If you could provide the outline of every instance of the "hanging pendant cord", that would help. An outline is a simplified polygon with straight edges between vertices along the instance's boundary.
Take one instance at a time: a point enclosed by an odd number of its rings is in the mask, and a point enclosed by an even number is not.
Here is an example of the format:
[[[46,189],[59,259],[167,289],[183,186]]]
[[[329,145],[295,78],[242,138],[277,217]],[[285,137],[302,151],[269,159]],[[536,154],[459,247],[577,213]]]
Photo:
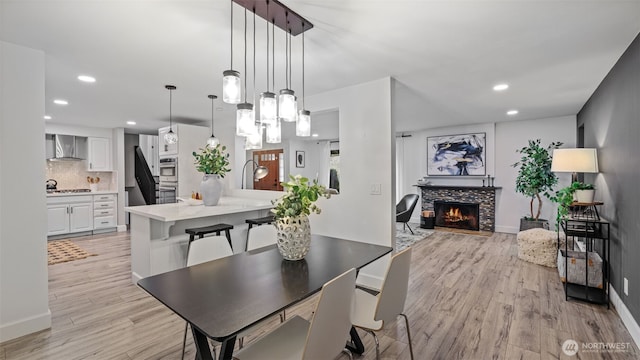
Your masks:
[[[214,98],[212,97],[212,126],[211,124],[212,137],[214,137]]]
[[[266,85],[267,90],[268,92],[270,88],[269,83],[270,85],[269,72],[269,34],[268,23],[267,21],[266,41],[266,57],[267,69],[266,73],[267,87]],[[269,2],[268,0],[266,1],[267,7],[267,20],[269,17]]]
[[[247,38],[247,10],[245,7],[244,18],[244,72],[245,76],[244,87],[244,96],[245,104],[247,101],[247,94],[246,96],[247,90]]]
[[[253,104],[256,104],[255,100],[256,86],[256,39],[255,22],[256,18],[255,7],[253,10]]]
[[[273,81],[272,88],[272,92],[275,92],[275,31],[274,33],[275,25],[275,19],[272,19],[272,61],[272,77]]]
[[[289,83],[288,88],[291,89],[292,89],[291,82],[292,84],[291,68],[292,70],[292,61],[291,42],[291,31],[289,28],[288,37],[288,48],[289,56],[288,54],[289,62]]]
[[[169,108],[170,116],[170,131],[172,131],[172,91],[170,88],[170,110]]]
[[[230,54],[230,62],[231,66],[230,69],[233,70],[233,0],[231,0],[230,3],[230,17],[231,21],[230,36],[231,49]]]
[[[285,32],[285,86],[288,90],[289,88],[289,74],[288,70],[289,64],[288,43],[289,40],[287,35]],[[288,12],[285,17],[286,17],[286,23],[288,27]]]
[[[305,36],[303,31],[302,36],[302,110],[306,110],[305,105],[305,53]],[[304,23],[302,23],[302,26],[304,30]]]

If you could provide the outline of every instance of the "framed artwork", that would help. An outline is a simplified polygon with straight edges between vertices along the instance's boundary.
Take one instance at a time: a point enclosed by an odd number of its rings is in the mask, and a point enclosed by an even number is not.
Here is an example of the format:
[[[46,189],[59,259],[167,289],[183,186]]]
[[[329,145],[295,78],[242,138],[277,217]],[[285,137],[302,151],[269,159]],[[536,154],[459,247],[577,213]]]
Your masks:
[[[430,137],[427,138],[427,175],[432,176],[482,176],[486,175],[485,159],[485,151],[486,133],[472,133],[470,134],[461,134]]]
[[[304,168],[305,166],[305,152],[303,151],[296,151],[296,167],[299,168]]]

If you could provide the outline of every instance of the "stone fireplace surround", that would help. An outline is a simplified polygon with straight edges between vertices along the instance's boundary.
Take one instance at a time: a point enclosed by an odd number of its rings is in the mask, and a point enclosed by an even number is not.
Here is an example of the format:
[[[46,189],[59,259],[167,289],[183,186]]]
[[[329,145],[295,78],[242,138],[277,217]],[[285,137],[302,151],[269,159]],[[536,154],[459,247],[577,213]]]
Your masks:
[[[457,202],[472,203],[478,203],[480,208],[479,225],[480,231],[485,231],[494,232],[495,228],[495,192],[501,187],[491,187],[447,185],[417,185],[421,190],[421,206],[422,210],[434,210],[434,200]]]

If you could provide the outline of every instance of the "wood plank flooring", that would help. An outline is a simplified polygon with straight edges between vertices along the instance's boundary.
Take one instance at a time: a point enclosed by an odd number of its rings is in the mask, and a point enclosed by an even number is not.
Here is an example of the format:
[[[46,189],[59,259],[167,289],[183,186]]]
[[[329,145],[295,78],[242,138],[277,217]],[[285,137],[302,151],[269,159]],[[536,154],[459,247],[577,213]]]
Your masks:
[[[580,343],[607,342],[631,343],[631,349],[623,352],[579,352],[574,359],[639,359],[640,353],[614,309],[573,301],[566,301],[556,270],[527,263],[517,259],[515,235],[496,233],[488,237],[438,232],[414,245],[411,273],[406,309],[410,322],[416,359],[569,359],[561,350],[561,343],[570,338]],[[184,322],[165,307],[130,282],[130,246],[127,232],[71,239],[77,244],[98,256],[71,262],[49,266],[49,287],[52,328],[5,343],[0,346],[0,360],[81,359],[180,359]],[[399,318],[397,322],[389,324],[379,335],[383,359],[410,359],[403,319]],[[312,298],[287,312],[308,318],[317,298]],[[360,359],[376,359],[372,337],[361,332],[367,351]],[[255,336],[277,325],[279,321],[275,318],[265,323]],[[194,349],[189,335],[186,358],[194,359]]]

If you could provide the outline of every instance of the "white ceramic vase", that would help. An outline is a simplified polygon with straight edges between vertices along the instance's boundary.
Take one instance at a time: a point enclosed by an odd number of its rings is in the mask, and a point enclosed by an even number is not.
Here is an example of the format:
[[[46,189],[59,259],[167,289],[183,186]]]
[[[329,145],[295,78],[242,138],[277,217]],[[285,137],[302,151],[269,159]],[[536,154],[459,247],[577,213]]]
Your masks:
[[[303,259],[309,251],[311,239],[310,225],[308,217],[305,215],[301,215],[294,217],[286,217],[276,220],[275,224],[277,231],[277,243],[279,251],[285,260],[298,260]]]
[[[203,179],[200,185],[200,192],[202,195],[203,204],[206,206],[213,206],[217,205],[221,196],[222,190],[222,185],[220,181],[220,176],[215,174],[204,174]]]

